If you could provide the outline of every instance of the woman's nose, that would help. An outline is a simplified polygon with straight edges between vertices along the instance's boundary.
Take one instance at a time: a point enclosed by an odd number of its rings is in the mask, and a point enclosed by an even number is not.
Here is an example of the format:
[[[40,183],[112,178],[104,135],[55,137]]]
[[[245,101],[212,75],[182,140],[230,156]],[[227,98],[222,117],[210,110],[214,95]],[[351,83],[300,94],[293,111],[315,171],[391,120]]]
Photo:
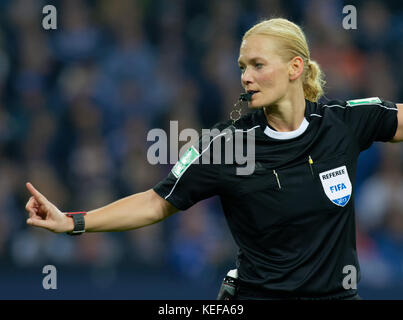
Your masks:
[[[243,85],[245,86],[253,82],[253,79],[251,74],[250,69],[246,68],[242,74],[241,79]]]

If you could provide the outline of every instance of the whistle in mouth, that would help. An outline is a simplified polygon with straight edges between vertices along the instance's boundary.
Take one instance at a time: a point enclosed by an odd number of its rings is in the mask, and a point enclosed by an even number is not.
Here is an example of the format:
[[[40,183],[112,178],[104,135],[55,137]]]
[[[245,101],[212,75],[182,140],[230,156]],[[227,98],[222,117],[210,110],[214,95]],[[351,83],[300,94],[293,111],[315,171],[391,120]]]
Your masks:
[[[243,93],[242,95],[241,93],[239,100],[242,101],[251,101],[251,100],[253,93]]]

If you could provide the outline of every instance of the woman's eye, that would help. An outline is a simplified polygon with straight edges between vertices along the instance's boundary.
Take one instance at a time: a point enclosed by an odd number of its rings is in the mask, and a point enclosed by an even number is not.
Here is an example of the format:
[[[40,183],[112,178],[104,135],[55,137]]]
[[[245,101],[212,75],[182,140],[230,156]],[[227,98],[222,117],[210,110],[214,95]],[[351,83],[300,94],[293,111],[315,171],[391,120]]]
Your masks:
[[[260,63],[256,63],[258,64],[255,64],[255,68],[257,69],[261,69],[263,66],[264,65]]]
[[[240,71],[243,73],[245,71],[245,67],[241,66],[239,66]]]

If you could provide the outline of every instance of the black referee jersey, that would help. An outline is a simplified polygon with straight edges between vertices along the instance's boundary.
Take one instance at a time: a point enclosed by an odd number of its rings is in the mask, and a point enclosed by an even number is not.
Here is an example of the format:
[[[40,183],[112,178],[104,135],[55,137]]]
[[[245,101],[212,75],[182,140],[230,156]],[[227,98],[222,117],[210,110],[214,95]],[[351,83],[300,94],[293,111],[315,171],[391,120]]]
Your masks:
[[[245,115],[235,123],[235,127],[245,132],[253,130],[255,137],[255,169],[252,175],[236,175],[237,164],[205,164],[194,162],[176,165],[167,177],[155,186],[153,190],[180,210],[185,210],[201,200],[217,195],[220,199],[229,228],[239,249],[237,260],[240,296],[246,298],[340,298],[357,294],[357,289],[343,286],[345,266],[356,268],[357,282],[360,278],[359,263],[357,259],[354,208],[354,190],[357,161],[360,152],[370,147],[373,141],[391,141],[397,129],[397,108],[394,103],[374,98],[346,101],[333,100],[325,104],[306,101],[305,120],[297,131],[285,133],[273,131],[268,125],[262,108]],[[200,146],[194,153],[185,155],[192,160],[207,151]],[[226,121],[214,126],[222,130],[232,122]]]

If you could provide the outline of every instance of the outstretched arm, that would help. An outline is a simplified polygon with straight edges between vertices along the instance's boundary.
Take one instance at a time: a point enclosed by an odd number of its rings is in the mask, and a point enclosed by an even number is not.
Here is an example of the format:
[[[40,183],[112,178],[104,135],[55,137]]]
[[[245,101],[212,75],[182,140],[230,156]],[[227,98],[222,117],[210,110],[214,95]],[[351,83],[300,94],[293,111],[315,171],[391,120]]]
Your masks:
[[[132,195],[121,199],[95,210],[89,211],[85,217],[85,228],[86,232],[116,231],[124,231],[138,228],[156,223],[179,211],[167,201],[159,196],[154,190],[150,190]],[[74,229],[73,219],[68,217],[63,213],[44,196],[29,183],[25,184],[32,195],[25,206],[29,214],[27,221],[28,225],[44,228],[57,233],[66,232],[70,232]]]
[[[141,227],[156,223],[179,211],[166,200],[160,197],[154,190],[151,189],[141,193],[134,194],[114,202],[110,204],[95,210],[89,211],[85,217],[86,231],[92,232],[107,231],[122,231],[140,228]]]
[[[403,104],[396,104],[396,105],[398,109],[398,127],[395,135],[391,142],[402,142],[403,140]]]

